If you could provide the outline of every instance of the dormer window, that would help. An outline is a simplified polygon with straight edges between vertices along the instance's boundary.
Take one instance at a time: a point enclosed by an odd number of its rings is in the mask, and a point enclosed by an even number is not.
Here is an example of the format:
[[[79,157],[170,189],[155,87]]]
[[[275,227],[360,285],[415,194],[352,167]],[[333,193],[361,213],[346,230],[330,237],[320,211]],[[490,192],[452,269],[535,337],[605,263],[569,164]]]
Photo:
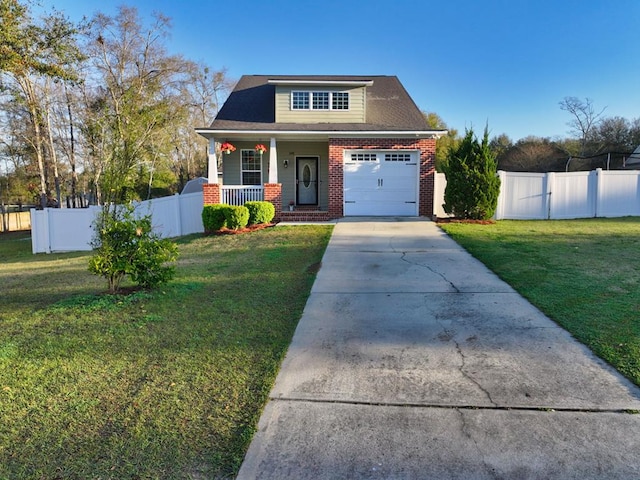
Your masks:
[[[310,92],[292,91],[292,109],[297,110],[308,110],[310,104],[309,102]]]
[[[312,109],[317,110],[329,110],[329,92],[310,92],[313,100],[312,105]]]
[[[349,110],[349,92],[311,91],[292,91],[291,98],[291,106],[292,110]]]

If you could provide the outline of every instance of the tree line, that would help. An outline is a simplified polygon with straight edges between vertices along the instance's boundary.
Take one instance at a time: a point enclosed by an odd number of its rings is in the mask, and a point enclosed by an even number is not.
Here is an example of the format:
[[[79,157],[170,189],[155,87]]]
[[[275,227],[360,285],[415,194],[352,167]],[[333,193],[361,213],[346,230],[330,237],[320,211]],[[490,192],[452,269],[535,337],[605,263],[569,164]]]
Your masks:
[[[80,22],[71,22],[63,13],[53,10],[36,18],[30,7],[30,0],[0,0],[0,203],[5,204],[35,204],[41,207],[59,205],[66,200],[72,206],[84,206],[87,200],[98,204],[119,203],[132,199],[146,199],[178,192],[189,179],[206,175],[208,142],[195,133],[194,127],[209,125],[234,84],[223,69],[218,70],[167,51],[166,41],[171,30],[170,18],[156,13],[149,22],[143,22],[135,8],[122,5],[112,17],[101,13]],[[553,139],[529,136],[514,142],[504,133],[491,138],[488,145],[500,169],[515,171],[556,171],[602,168],[624,168],[625,159],[640,143],[640,120],[604,116],[605,109],[596,110],[591,100],[567,97],[558,104],[569,115],[570,137]],[[438,140],[437,163],[440,172],[444,169],[450,151],[458,146],[463,138],[456,129],[449,127],[437,113],[424,113],[431,128],[448,128],[449,133]]]
[[[604,116],[605,108],[597,110],[592,100],[587,98],[583,100],[576,97],[565,97],[559,104],[560,109],[567,112],[569,118],[568,123],[570,136],[563,138],[555,138],[528,136],[515,142],[504,133],[492,137],[489,141],[489,148],[496,160],[498,169],[508,171],[537,172],[591,170],[596,168],[611,169],[627,168],[626,161],[630,155],[640,144],[640,117],[632,120],[617,116],[609,117]],[[463,139],[455,128],[450,128],[438,114],[431,112],[423,113],[430,127],[436,129],[448,129],[449,133],[437,141],[436,162],[438,171],[445,171],[449,153],[457,148]]]
[[[132,199],[145,199],[176,193],[189,179],[206,175],[208,142],[194,132],[194,127],[209,125],[233,84],[223,69],[216,70],[207,65],[168,53],[166,43],[171,28],[170,19],[157,13],[147,25],[133,7],[121,6],[113,17],[100,13],[75,24],[55,9],[36,18],[29,5],[18,0],[0,0],[0,199],[4,203],[56,206],[67,200],[74,206],[80,206],[89,198],[96,204],[120,203]]]

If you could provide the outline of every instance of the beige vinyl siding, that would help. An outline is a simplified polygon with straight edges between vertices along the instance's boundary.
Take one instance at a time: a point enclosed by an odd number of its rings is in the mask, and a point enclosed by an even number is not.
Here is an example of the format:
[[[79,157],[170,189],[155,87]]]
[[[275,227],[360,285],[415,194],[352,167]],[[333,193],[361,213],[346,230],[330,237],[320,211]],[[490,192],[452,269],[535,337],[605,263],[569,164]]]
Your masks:
[[[318,157],[318,177],[319,181],[318,190],[318,205],[320,210],[328,210],[329,196],[328,188],[329,182],[328,162],[329,154],[328,142],[307,142],[277,141],[278,161],[278,181],[282,186],[282,202],[283,208],[287,208],[290,200],[295,200],[296,186],[296,157]],[[269,148],[271,144],[262,138],[253,142],[239,141],[231,141],[237,150],[228,155],[222,153],[223,165],[223,185],[241,185],[241,149],[252,149],[256,143],[263,143]],[[262,174],[263,182],[268,181],[269,150],[262,158]],[[283,168],[284,159],[288,160],[289,168]]]
[[[328,210],[328,184],[329,180],[328,167],[328,142],[293,142],[283,141],[277,143],[278,153],[278,181],[282,186],[282,202],[283,208],[287,208],[290,200],[295,200],[296,186],[296,157],[318,157],[318,178],[319,182],[318,189],[318,205],[320,210]],[[288,169],[283,168],[283,163],[286,158],[289,163]]]
[[[275,101],[276,123],[365,123],[365,87],[335,87],[315,86],[311,87],[301,86],[276,86],[276,97]],[[293,91],[349,92],[349,110],[291,110],[291,92]]]
[[[241,176],[241,149],[253,149],[256,143],[263,143],[269,148],[269,141],[260,140],[262,141],[248,142],[238,142],[232,141],[231,143],[236,147],[236,151],[229,154],[222,154],[223,166],[223,184],[228,185],[242,185]],[[261,169],[262,167],[262,183],[265,183],[268,179],[268,172],[269,152],[262,155]]]

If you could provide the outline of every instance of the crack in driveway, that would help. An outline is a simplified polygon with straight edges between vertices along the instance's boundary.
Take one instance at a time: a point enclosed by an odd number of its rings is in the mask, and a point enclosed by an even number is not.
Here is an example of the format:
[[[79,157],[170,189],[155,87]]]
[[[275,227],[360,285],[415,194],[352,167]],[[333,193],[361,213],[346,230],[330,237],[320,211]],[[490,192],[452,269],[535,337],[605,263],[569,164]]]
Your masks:
[[[473,436],[468,429],[466,419],[463,411],[459,409],[455,409],[460,416],[462,424],[461,432],[465,436],[472,442],[480,458],[485,470],[492,478],[497,479],[501,478],[497,474],[494,468],[491,467],[487,462],[485,455],[478,442]]]
[[[440,277],[447,283],[448,283],[455,292],[456,293],[461,293],[460,289],[450,280],[441,272],[437,271],[428,265],[426,265],[408,260],[406,257],[408,252],[399,252],[402,253],[401,260],[411,265],[419,266],[428,270]]]
[[[491,405],[498,407],[497,403],[493,400],[489,391],[479,382],[468,373],[465,370],[467,359],[459,342],[455,338],[456,332],[448,329],[443,325],[441,321],[437,319],[437,323],[442,327],[442,333],[437,336],[441,341],[446,342],[452,341],[455,347],[457,353],[461,360],[460,364],[457,368],[463,377],[475,385],[487,398]]]
[[[497,406],[496,402],[494,402],[489,391],[484,387],[483,387],[481,383],[476,380],[464,370],[466,365],[466,357],[458,341],[452,338],[457,352],[461,358],[462,361],[460,366],[458,369],[463,376],[477,386],[479,390],[485,394],[488,400],[493,406]]]

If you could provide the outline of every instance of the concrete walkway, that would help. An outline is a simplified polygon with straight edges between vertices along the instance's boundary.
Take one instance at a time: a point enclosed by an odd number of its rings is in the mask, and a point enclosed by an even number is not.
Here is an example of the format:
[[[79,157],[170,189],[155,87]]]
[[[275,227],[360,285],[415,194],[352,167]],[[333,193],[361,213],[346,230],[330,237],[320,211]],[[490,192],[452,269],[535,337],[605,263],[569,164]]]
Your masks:
[[[628,411],[640,411],[640,390],[615,372],[452,241],[431,222],[420,219],[345,219],[337,223],[301,320],[238,477],[244,479],[622,479],[640,478],[640,415]]]

